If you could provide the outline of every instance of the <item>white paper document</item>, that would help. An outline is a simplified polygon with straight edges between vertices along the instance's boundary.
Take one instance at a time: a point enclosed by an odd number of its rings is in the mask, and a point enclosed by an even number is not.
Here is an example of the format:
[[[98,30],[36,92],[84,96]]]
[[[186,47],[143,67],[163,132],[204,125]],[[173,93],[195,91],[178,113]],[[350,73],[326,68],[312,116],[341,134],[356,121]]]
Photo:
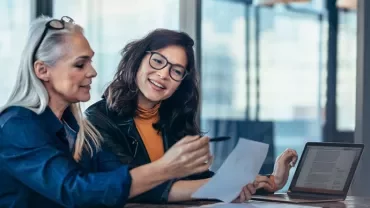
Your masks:
[[[237,145],[227,158],[214,176],[205,184],[196,191],[192,196],[193,198],[210,199],[218,199],[224,202],[230,202],[236,198],[240,193],[243,187],[249,183],[252,183],[255,179],[261,168],[267,154],[269,145],[267,144],[240,138]]]

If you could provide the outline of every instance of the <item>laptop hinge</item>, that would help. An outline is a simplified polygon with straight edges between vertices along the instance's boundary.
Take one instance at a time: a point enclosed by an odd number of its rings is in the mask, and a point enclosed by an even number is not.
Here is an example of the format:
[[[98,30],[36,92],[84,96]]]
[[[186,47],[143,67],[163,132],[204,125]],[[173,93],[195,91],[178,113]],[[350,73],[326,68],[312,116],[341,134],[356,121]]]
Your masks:
[[[335,195],[325,194],[315,193],[299,192],[288,192],[287,194],[290,196],[303,196],[319,198],[328,199],[326,198],[335,199],[343,199],[346,197],[342,195]]]

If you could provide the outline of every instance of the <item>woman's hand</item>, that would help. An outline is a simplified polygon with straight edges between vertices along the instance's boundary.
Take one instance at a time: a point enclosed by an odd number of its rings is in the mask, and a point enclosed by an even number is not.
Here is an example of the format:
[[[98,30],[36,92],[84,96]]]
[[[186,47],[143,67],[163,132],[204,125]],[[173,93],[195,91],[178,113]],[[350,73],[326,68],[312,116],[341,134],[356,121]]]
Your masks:
[[[257,190],[258,189],[262,188],[265,189],[267,191],[271,192],[275,192],[276,187],[274,180],[274,178],[272,177],[268,178],[270,177],[258,175],[255,180],[254,183],[254,184]]]
[[[296,162],[297,162],[298,156],[296,151],[291,149],[287,149],[277,158],[274,167],[274,171],[270,177],[262,176],[258,175],[255,181],[256,187],[258,189],[262,188],[270,192],[275,192],[279,190],[284,187],[288,179],[290,169],[295,166]]]
[[[296,151],[292,149],[286,149],[276,160],[274,167],[274,172],[271,174],[274,176],[274,180],[277,191],[278,190],[284,187],[287,181],[289,176],[289,172],[292,167],[294,167],[298,159],[298,155]]]
[[[157,161],[164,169],[170,178],[179,178],[194,174],[203,172],[209,169],[212,162],[212,156],[210,155],[209,142],[209,137],[191,136],[186,136],[174,145],[166,152],[164,156]]]
[[[231,202],[234,203],[242,203],[247,201],[251,199],[252,195],[255,194],[256,190],[256,188],[254,184],[246,184],[248,185],[244,186],[240,194],[236,199]]]

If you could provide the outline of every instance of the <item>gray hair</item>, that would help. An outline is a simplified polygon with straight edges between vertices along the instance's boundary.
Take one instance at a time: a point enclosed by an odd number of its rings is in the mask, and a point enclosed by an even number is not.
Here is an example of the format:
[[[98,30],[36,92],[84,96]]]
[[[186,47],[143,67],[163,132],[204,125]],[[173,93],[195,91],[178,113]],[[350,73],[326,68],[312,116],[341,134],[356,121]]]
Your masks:
[[[33,53],[38,42],[45,28],[47,22],[53,19],[49,17],[42,16],[33,21],[29,30],[28,36],[25,47],[22,54],[16,81],[15,85],[8,100],[4,106],[0,109],[0,113],[9,107],[14,106],[20,106],[28,109],[38,114],[43,113],[49,102],[49,96],[47,91],[40,79],[36,75],[34,71],[34,60]],[[61,30],[48,30],[44,39],[35,55],[35,59],[43,61],[47,65],[51,66],[55,65],[58,60],[63,57],[68,46],[65,42],[65,36],[78,32],[84,33],[82,27],[76,24],[65,22],[65,28]],[[101,138],[99,133],[83,116],[79,103],[71,104],[70,108],[80,127],[75,145],[74,157],[76,161],[80,160],[83,148],[86,148],[92,155],[94,150],[90,142],[98,149],[100,148]]]

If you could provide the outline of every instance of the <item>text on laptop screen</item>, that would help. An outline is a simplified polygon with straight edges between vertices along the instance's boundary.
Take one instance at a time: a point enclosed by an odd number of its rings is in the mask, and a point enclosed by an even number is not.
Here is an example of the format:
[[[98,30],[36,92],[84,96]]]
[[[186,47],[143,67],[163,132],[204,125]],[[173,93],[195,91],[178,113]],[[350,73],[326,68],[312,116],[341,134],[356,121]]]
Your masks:
[[[350,173],[354,167],[354,163],[361,153],[361,148],[348,147],[322,146],[308,146],[303,156],[301,165],[298,176],[293,189],[326,190],[330,191],[328,193],[340,192],[344,189],[347,182],[348,177]]]

